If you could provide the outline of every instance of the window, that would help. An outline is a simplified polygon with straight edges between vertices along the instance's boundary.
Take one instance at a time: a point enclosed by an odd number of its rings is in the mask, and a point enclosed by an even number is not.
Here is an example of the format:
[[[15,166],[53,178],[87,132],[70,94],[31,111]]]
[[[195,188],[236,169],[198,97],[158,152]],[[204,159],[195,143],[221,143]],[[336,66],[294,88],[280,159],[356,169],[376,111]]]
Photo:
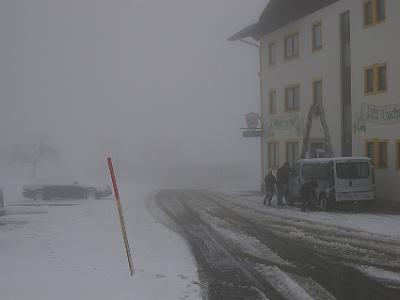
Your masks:
[[[321,22],[319,22],[312,25],[312,47],[313,51],[319,50],[322,49],[322,26]]]
[[[315,80],[313,83],[313,100],[314,104],[317,104],[322,105],[323,101],[323,89],[322,80]]]
[[[387,91],[387,68],[386,64],[374,64],[376,65],[369,66],[365,68],[365,86],[364,91],[366,95],[374,94],[378,93],[382,93]]]
[[[367,142],[366,145],[366,156],[370,158],[371,158],[373,166],[374,164],[375,166],[375,143],[373,142]]]
[[[397,170],[400,170],[400,140],[397,140],[396,145],[396,156],[397,166]]]
[[[310,180],[314,179],[318,180],[324,180],[329,179],[334,176],[333,175],[333,168],[331,163],[311,163],[307,164],[304,164],[302,168],[302,174],[303,179],[307,181]]]
[[[364,24],[365,26],[372,25],[373,23],[373,15],[372,0],[368,1],[367,0],[364,4]]]
[[[365,94],[372,94],[374,91],[374,71],[373,67],[369,67],[365,69]]]
[[[299,34],[297,33],[289,35],[285,39],[284,45],[285,53],[285,59],[288,60],[292,58],[297,57],[299,54]]]
[[[297,142],[287,142],[286,147],[286,160],[289,164],[290,166],[294,166],[299,157],[299,143]]]
[[[386,65],[380,65],[382,66],[377,66],[377,78],[378,84],[377,91],[386,91],[387,87],[387,83]]]
[[[375,15],[376,19],[376,22],[380,22],[385,20],[386,18],[386,5],[385,0],[376,0],[375,7],[376,11]]]
[[[368,162],[359,162],[352,161],[348,162],[342,163],[337,163],[336,166],[337,177],[341,179],[357,179],[368,178],[370,175],[370,167]]]
[[[366,144],[366,156],[371,158],[373,165],[377,168],[387,168],[388,166],[388,142],[384,140],[374,140],[372,141],[367,141]]]
[[[278,143],[276,142],[269,142],[268,145],[268,160],[269,168],[276,169],[280,168],[279,167],[278,148]]]
[[[276,46],[275,42],[273,42],[269,44],[269,65],[273,65],[276,64]]]
[[[285,90],[285,110],[286,112],[291,111],[298,111],[300,107],[300,87],[298,86],[294,86],[290,87],[287,87]]]
[[[363,6],[364,14],[364,26],[368,26],[377,24],[385,20],[386,18],[386,1],[384,0],[369,0],[364,2]]]
[[[386,168],[387,168],[388,164],[388,147],[387,142],[378,142],[378,161],[379,167]]]
[[[275,114],[277,110],[276,109],[276,90],[271,90],[269,94],[269,113],[271,114]]]

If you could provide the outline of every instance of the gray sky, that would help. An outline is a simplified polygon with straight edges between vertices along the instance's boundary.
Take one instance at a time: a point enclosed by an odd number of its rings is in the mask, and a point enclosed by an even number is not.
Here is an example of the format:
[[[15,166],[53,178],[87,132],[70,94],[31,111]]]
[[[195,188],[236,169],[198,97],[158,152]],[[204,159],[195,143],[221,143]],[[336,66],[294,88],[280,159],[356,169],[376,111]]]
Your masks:
[[[62,148],[64,159],[71,161],[102,160],[107,152],[122,152],[123,156],[139,162],[154,161],[178,163],[246,163],[258,167],[259,140],[243,140],[239,128],[245,126],[244,113],[259,110],[258,81],[258,53],[256,48],[240,43],[227,42],[228,36],[257,20],[268,0],[112,0],[2,0],[0,4],[0,94],[1,98],[0,123],[3,147],[36,136],[44,135]]]

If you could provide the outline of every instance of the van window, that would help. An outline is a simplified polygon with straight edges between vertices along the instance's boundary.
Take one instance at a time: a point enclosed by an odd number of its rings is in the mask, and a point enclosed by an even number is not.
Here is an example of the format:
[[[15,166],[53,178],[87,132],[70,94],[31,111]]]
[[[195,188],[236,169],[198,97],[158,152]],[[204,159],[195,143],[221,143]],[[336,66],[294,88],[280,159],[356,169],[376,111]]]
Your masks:
[[[302,176],[304,180],[310,180],[314,178],[314,176],[315,164],[304,164],[302,168]]]
[[[327,180],[331,178],[332,176],[332,172],[331,165],[328,163],[322,163],[314,164],[316,163],[312,164],[304,164],[302,170],[302,177],[306,180],[318,179],[323,180]]]
[[[357,179],[368,178],[370,175],[370,167],[368,162],[347,162],[343,163],[337,163],[336,166],[337,177],[341,179]]]
[[[331,169],[329,164],[318,164],[315,169],[315,175],[314,175],[316,179],[329,179],[330,177],[330,175]]]

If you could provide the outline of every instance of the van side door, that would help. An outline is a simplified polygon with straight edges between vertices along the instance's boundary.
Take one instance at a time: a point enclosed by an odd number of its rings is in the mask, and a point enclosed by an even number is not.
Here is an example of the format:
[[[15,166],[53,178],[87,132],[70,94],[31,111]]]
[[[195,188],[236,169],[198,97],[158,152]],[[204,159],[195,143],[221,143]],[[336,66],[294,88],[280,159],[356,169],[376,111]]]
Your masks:
[[[294,198],[294,199],[298,199],[300,197],[299,190],[300,192],[301,180],[300,172],[301,168],[301,163],[299,162],[297,162],[294,166],[290,174],[289,178],[289,182],[288,184],[290,196]]]

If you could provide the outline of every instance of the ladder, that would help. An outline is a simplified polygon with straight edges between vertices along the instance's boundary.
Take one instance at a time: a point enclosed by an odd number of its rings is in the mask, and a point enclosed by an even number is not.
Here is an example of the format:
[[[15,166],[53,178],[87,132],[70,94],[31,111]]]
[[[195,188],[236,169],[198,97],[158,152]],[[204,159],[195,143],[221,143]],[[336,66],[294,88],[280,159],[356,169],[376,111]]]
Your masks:
[[[309,153],[310,149],[310,142],[309,144],[312,121],[314,117],[319,117],[323,128],[325,145],[326,151],[331,158],[333,155],[333,149],[329,133],[329,130],[325,116],[324,110],[322,104],[318,103],[314,103],[310,108],[307,118],[306,129],[302,147],[301,158],[305,158],[307,153]]]

